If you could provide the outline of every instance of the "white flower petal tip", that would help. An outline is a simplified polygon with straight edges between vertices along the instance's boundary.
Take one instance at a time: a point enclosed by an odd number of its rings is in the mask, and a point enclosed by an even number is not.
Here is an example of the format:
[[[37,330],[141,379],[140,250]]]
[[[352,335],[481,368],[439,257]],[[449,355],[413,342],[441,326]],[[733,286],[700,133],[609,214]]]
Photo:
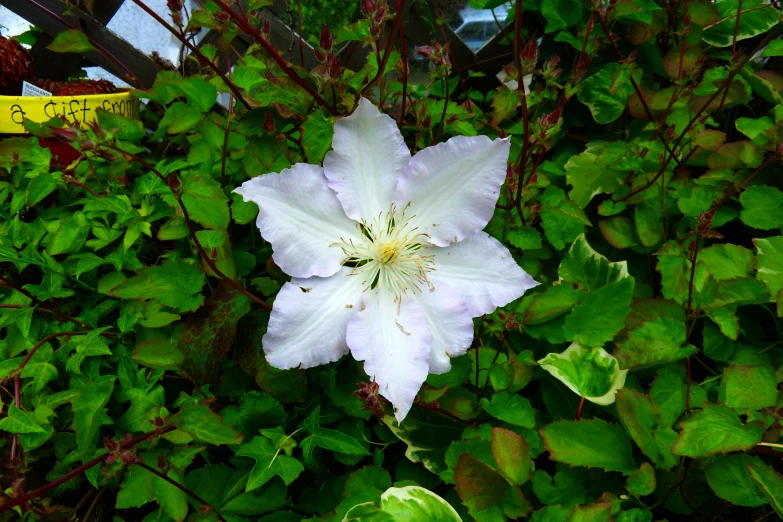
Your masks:
[[[387,115],[382,113],[368,100],[362,97],[357,108],[351,115],[335,122],[332,148],[324,158],[324,172],[330,188],[335,191],[347,216],[355,220],[365,219],[369,220],[388,210],[401,172],[410,160],[411,156],[395,121]]]
[[[551,353],[539,361],[540,366],[578,395],[593,403],[604,406],[614,403],[616,394],[619,389],[623,388],[628,370],[620,370],[617,360],[601,347],[585,348],[575,341],[561,354]]]
[[[464,300],[472,316],[476,317],[491,313],[498,307],[504,306],[519,298],[526,292],[539,284],[516,263],[508,249],[495,239],[484,232],[479,232],[468,238],[445,248],[430,248],[425,253],[433,255],[435,270],[430,273],[429,280],[435,284],[444,284],[457,292]]]
[[[429,360],[429,373],[436,374],[442,374],[448,372],[451,368],[451,358],[465,354],[473,342],[474,332],[472,316],[465,302],[457,292],[443,284],[438,284],[415,295],[416,302],[420,305],[425,315],[428,329],[432,335],[432,342]]]
[[[359,236],[355,223],[346,217],[334,192],[328,187],[322,168],[314,165],[299,163],[277,174],[267,174],[250,179],[233,191],[243,196],[245,201],[252,201],[259,206],[257,225],[263,238],[272,244],[274,262],[286,273],[292,276],[304,278],[314,276],[327,277],[339,271],[345,254],[334,244],[343,239],[349,240]]]
[[[411,408],[416,396],[428,373],[432,339],[423,310],[412,298],[404,298],[400,304],[394,302],[394,296],[386,292],[365,295],[364,309],[349,320],[347,331],[347,343],[354,358],[364,362],[364,368],[370,379],[378,383],[380,394],[392,403],[397,421],[401,423]]]
[[[346,331],[349,320],[358,313],[361,304],[362,288],[358,278],[347,277],[348,269],[342,268],[339,272],[328,278],[295,279],[285,284],[276,297],[266,333],[262,341],[267,360],[272,366],[280,369],[307,368],[336,361],[348,352],[346,341]]]
[[[402,172],[393,200],[400,206],[409,203],[417,225],[429,234],[431,243],[437,246],[446,246],[460,241],[482,230],[492,217],[500,192],[500,188],[505,180],[510,149],[510,139],[506,138],[492,140],[486,136],[463,137],[458,135],[445,142],[419,151]]]

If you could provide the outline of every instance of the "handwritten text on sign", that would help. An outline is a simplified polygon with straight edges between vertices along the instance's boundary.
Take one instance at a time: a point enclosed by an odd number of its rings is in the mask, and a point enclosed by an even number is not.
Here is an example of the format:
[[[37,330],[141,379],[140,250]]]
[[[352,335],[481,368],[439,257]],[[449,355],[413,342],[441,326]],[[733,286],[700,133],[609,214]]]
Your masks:
[[[24,120],[29,119],[38,123],[46,122],[55,117],[60,117],[81,124],[97,120],[96,110],[100,109],[129,118],[137,118],[139,110],[139,100],[128,93],[102,95],[90,95],[67,97],[22,97],[0,96],[0,133],[24,133]]]

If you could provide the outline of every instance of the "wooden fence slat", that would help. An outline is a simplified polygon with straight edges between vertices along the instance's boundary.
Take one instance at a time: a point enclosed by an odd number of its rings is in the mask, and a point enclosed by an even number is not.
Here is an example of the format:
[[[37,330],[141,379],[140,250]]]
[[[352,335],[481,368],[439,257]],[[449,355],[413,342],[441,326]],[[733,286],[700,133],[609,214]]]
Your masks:
[[[54,38],[48,34],[41,34],[30,51],[33,63],[33,74],[35,78],[59,81],[65,81],[77,70],[81,67],[87,66],[85,57],[77,53],[58,53],[47,49]],[[125,0],[104,0],[93,5],[93,16],[104,25],[108,24],[111,19]]]
[[[35,0],[40,4],[61,17],[66,18],[66,12],[72,12],[78,17],[81,27],[88,36],[101,44],[132,71],[146,87],[151,86],[157,73],[161,70],[161,66],[150,57],[146,55],[108,29],[96,18],[82,10],[73,10],[64,0]],[[52,37],[68,28],[34,5],[24,0],[0,0],[0,4],[27,20]],[[124,78],[124,72],[109,59],[98,52],[87,52],[85,57],[110,72]]]

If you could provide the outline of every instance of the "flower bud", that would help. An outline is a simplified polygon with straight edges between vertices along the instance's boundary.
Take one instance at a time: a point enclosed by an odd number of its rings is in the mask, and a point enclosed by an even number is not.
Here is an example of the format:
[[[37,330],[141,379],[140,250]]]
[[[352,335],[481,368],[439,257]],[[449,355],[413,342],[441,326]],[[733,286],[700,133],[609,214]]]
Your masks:
[[[53,137],[58,139],[67,143],[72,143],[82,134],[78,129],[70,127],[71,128],[64,128],[50,127],[50,131]]]
[[[373,0],[362,0],[361,11],[365,16],[369,16],[375,13],[377,6],[376,2]]]
[[[319,44],[322,49],[327,52],[331,50],[333,46],[333,41],[328,25],[324,24],[322,28]]]

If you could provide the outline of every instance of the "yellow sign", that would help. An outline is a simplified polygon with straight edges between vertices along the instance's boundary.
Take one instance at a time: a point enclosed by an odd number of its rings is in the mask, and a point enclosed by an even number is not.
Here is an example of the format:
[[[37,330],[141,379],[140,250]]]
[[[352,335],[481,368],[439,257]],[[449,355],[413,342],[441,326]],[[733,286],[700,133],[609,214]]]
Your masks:
[[[128,92],[113,94],[41,97],[31,96],[24,97],[18,96],[0,96],[0,133],[12,134],[25,133],[23,123],[26,118],[38,123],[46,122],[55,117],[62,117],[71,122],[82,124],[97,120],[96,110],[101,109],[130,118],[137,118],[139,113],[139,99],[133,96]]]

